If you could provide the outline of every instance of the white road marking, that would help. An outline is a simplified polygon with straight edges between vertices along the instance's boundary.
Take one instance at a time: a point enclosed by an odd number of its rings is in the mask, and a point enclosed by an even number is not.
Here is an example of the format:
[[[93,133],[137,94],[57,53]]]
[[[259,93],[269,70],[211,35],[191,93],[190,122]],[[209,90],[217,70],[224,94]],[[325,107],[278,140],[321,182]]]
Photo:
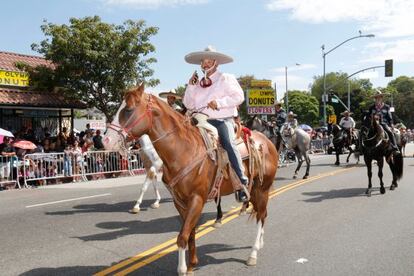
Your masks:
[[[100,197],[112,195],[109,193],[104,193],[106,194],[101,194],[89,196],[76,198],[62,200],[50,202],[37,204],[26,206],[26,208],[29,208],[42,206],[55,204],[65,202],[75,201],[85,199]]]
[[[305,258],[299,258],[296,262],[296,263],[300,263],[303,264],[309,261]]]

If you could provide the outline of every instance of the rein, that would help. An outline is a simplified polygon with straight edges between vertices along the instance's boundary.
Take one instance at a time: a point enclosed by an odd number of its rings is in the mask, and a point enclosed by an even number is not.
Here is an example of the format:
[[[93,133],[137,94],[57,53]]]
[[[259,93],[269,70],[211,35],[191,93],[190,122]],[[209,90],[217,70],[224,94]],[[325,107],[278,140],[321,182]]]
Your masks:
[[[109,124],[107,128],[109,128],[113,130],[125,139],[129,137],[136,138],[134,139],[139,138],[134,135],[130,132],[134,127],[146,117],[148,117],[150,122],[150,127],[151,129],[153,124],[152,107],[152,101],[151,94],[148,94],[148,101],[145,112],[137,118],[130,123],[131,119],[133,119],[135,112],[134,113],[130,115],[124,127],[111,123]]]

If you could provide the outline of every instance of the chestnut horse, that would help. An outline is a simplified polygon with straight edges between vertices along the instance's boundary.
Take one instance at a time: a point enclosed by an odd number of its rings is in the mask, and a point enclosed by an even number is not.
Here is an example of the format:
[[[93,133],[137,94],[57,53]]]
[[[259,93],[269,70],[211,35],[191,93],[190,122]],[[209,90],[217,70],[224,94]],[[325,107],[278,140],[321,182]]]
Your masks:
[[[181,230],[177,238],[178,254],[178,273],[182,275],[191,274],[198,261],[195,242],[196,227],[205,204],[216,172],[216,164],[210,159],[201,135],[198,129],[190,123],[190,119],[175,111],[163,101],[149,94],[144,93],[144,84],[126,91],[124,100],[106,134],[103,140],[106,150],[120,150],[125,148],[125,140],[137,138],[144,134],[148,134],[158,154],[164,163],[163,170],[163,181],[173,197],[174,204],[180,215],[182,220]],[[260,181],[258,174],[252,175],[253,183],[250,198],[258,226],[256,239],[247,262],[248,265],[255,265],[257,261],[257,251],[263,247],[264,222],[267,216],[267,207],[269,192],[275,177],[278,163],[278,154],[273,144],[261,133],[253,132],[252,137],[257,145],[261,145],[264,159],[263,166],[264,172],[262,181]],[[233,186],[228,179],[223,179],[220,191],[221,196],[233,194]],[[187,270],[185,251],[188,246],[189,252],[189,265]],[[248,160],[244,161],[245,171],[248,172]]]

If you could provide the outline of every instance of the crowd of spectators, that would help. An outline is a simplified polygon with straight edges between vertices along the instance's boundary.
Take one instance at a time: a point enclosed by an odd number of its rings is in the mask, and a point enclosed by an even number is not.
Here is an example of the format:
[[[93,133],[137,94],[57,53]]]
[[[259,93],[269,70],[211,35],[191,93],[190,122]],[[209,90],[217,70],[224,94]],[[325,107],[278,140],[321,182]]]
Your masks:
[[[92,129],[88,123],[85,130],[77,134],[68,132],[67,128],[63,127],[61,131],[55,136],[51,136],[48,127],[44,128],[35,135],[34,130],[24,128],[13,135],[16,137],[3,137],[3,143],[0,144],[0,182],[4,182],[8,179],[17,179],[23,173],[16,170],[16,162],[22,161],[25,155],[35,153],[64,153],[64,160],[62,164],[65,176],[71,177],[74,174],[73,181],[81,181],[80,175],[84,165],[86,153],[90,151],[99,151],[104,150],[102,139],[101,131]],[[32,142],[36,145],[35,149],[30,150],[14,147],[12,143],[15,140],[24,140]],[[48,177],[52,176],[59,170],[58,165],[52,164],[48,164],[41,173]],[[27,172],[34,174],[39,170],[36,169],[41,165],[31,160],[25,165],[31,168]],[[35,181],[36,185],[46,184],[46,181]],[[27,177],[36,178],[38,175],[28,175]],[[51,179],[48,183],[52,182]]]

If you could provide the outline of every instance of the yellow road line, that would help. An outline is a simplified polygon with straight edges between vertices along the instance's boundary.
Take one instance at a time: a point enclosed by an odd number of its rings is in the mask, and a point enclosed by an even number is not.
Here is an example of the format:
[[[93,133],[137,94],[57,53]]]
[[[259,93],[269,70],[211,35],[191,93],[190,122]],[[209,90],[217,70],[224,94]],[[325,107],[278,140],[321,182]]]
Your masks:
[[[108,275],[129,265],[139,260],[142,260],[115,274],[116,275],[126,275],[168,254],[173,252],[178,249],[176,243],[176,237],[161,244],[151,248],[141,253],[119,263],[93,275],[98,276]],[[341,169],[331,172],[325,173],[308,178],[300,180],[276,189],[269,193],[269,199],[302,185],[324,177],[330,176],[356,168],[354,167],[350,167],[352,168]],[[196,240],[201,237],[215,230],[213,226],[215,219],[212,219],[199,226],[196,235]],[[241,210],[242,206],[240,206],[226,213],[223,218],[222,225],[240,216],[237,212]]]

